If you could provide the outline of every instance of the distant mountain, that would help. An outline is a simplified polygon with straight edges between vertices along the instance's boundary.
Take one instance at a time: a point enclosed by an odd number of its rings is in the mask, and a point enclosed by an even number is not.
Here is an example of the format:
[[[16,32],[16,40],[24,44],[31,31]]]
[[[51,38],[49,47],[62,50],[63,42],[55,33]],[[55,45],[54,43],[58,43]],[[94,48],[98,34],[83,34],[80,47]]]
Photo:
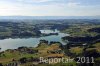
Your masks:
[[[0,16],[0,19],[100,19],[100,16]]]

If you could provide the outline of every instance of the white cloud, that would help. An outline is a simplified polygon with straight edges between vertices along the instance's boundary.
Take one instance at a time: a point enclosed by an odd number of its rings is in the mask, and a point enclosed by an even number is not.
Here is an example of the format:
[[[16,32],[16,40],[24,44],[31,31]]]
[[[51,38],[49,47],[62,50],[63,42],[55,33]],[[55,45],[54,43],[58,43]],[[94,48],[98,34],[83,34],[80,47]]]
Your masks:
[[[17,0],[20,2],[31,2],[36,3],[45,2],[54,1],[52,0]]]
[[[80,3],[74,2],[71,2],[67,3],[67,6],[71,7],[75,7],[80,6]]]
[[[95,7],[91,6],[92,7],[88,6],[85,5],[84,7],[80,2],[67,1],[69,2],[65,1],[67,2],[54,2],[44,5],[45,3],[43,2],[55,1],[53,0],[16,0],[17,2],[10,0],[9,1],[9,2],[6,0],[2,2],[0,0],[0,16],[3,15],[7,16],[8,15],[16,15],[31,16],[54,16],[52,15],[57,16],[80,16],[91,15],[95,15],[99,14],[100,10],[100,7],[98,6],[93,6]],[[31,2],[34,3],[44,3],[42,4],[37,4],[33,5],[35,4],[30,4]],[[26,3],[28,2],[29,4]]]

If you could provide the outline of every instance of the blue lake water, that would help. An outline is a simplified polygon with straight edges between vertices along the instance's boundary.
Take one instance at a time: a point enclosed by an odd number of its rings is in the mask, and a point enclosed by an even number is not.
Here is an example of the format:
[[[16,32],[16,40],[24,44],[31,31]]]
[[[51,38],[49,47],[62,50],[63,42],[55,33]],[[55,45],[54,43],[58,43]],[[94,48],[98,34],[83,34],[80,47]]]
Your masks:
[[[47,36],[36,38],[15,38],[17,39],[10,38],[2,40],[0,40],[0,45],[1,51],[3,51],[9,49],[15,49],[19,47],[25,46],[30,47],[36,47],[39,43],[40,40],[46,40],[50,42],[51,41],[58,41],[62,43],[62,44],[66,44],[66,43],[62,41],[61,37],[68,36],[70,35],[68,34],[60,33],[59,31],[58,35],[53,35]],[[46,30],[45,32],[47,33]]]

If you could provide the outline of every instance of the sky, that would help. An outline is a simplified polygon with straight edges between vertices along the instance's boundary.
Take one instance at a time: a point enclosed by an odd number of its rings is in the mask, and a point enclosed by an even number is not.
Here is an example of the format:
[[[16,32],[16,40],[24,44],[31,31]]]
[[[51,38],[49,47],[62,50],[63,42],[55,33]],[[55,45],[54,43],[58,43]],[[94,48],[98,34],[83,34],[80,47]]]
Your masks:
[[[100,0],[0,0],[0,16],[100,16]]]

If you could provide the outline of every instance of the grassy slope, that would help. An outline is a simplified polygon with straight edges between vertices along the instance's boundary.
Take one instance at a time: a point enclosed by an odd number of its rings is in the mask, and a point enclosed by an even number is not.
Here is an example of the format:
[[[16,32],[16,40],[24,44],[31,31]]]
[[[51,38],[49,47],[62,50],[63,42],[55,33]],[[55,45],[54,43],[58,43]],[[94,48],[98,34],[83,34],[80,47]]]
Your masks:
[[[11,51],[6,51],[0,55],[0,63],[6,63],[12,61],[12,59],[14,59],[18,60],[23,57],[27,57],[25,58],[30,57],[42,57],[49,56],[53,55],[51,56],[60,55],[64,55],[62,54],[55,54],[47,53],[47,51],[55,50],[56,48],[56,50],[59,49],[60,49],[59,46],[59,44],[53,44],[49,46],[49,45],[43,43],[43,45],[42,43],[39,47],[35,48],[32,49],[38,49],[39,52],[34,54],[25,53],[21,53],[21,52],[15,50],[13,51],[9,50]]]
[[[89,32],[87,31],[88,29],[100,27],[100,25],[75,25],[71,26],[68,28],[62,31],[62,32],[70,34],[72,36],[95,36],[99,34],[95,32]]]

